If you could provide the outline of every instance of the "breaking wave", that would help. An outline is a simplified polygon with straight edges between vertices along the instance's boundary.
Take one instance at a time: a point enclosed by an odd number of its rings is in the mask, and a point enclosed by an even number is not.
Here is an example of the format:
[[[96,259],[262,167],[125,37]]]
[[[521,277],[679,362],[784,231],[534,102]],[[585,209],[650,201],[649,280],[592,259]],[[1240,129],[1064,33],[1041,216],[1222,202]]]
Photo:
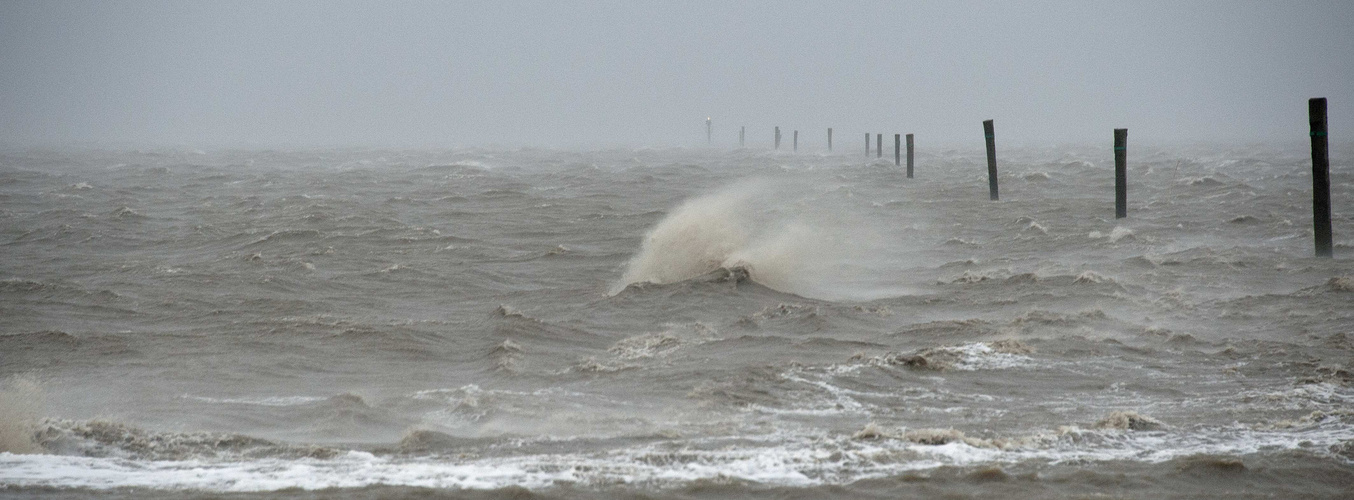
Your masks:
[[[831,206],[828,200],[816,199],[788,186],[759,181],[750,181],[686,201],[661,221],[644,237],[640,250],[630,261],[622,277],[609,289],[612,296],[630,285],[643,283],[666,284],[694,279],[722,269],[745,273],[753,281],[778,291],[820,298],[834,298],[852,295],[843,289],[852,279],[847,271],[865,248],[873,247],[869,231],[846,231],[848,215],[845,210]]]

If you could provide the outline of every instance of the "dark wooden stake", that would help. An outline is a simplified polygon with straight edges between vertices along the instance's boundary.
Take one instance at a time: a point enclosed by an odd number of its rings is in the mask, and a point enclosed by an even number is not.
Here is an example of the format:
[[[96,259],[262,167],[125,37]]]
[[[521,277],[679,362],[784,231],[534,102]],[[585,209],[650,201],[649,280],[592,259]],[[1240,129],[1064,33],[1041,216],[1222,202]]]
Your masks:
[[[868,157],[870,150],[870,135],[867,131],[867,133],[865,133],[865,142],[866,156]]]
[[[1329,167],[1327,127],[1327,98],[1311,98],[1309,102],[1309,111],[1310,133],[1312,153],[1314,234],[1315,238],[1315,253],[1317,257],[1333,257]]]
[[[1115,201],[1116,218],[1125,218],[1127,214],[1127,184],[1126,161],[1126,151],[1127,129],[1114,129],[1113,135],[1114,139],[1115,179]]]
[[[740,127],[740,147],[745,147],[745,126],[741,126],[743,127]]]
[[[876,135],[876,158],[882,158],[882,133]]]
[[[985,120],[983,123],[985,134],[989,177],[990,199],[994,201],[999,200],[998,184],[994,136],[994,129],[993,120]]]
[[[830,153],[832,150],[832,141],[833,129],[828,127],[827,132],[827,139],[829,150]]]
[[[906,148],[907,170],[906,174],[908,178],[913,178],[914,152],[913,141],[913,134],[906,134]]]
[[[779,150],[778,149],[781,141],[781,136],[780,131],[778,126],[776,127],[775,128],[775,149]]]
[[[711,118],[707,117],[707,144],[712,144],[712,129]]]
[[[901,166],[901,134],[895,134],[895,166]]]
[[[793,133],[793,137],[794,151],[798,152],[797,151],[798,143],[798,135],[799,135],[797,130],[796,129]]]

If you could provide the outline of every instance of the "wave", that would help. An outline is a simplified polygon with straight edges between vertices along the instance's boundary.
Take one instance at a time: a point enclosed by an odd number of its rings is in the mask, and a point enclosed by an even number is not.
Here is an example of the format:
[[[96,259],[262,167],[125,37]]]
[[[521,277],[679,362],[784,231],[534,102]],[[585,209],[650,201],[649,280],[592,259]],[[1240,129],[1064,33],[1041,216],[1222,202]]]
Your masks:
[[[134,220],[147,219],[148,217],[137,211],[127,206],[122,206],[109,213],[112,218],[122,220]]]
[[[1086,444],[1122,444],[1121,435],[1126,432],[1146,432],[1168,430],[1170,426],[1154,418],[1130,410],[1126,411],[1115,411],[1084,429],[1076,425],[1060,425],[1056,432],[1044,430],[1032,434],[1007,437],[983,438],[967,436],[963,431],[952,428],[921,428],[917,429],[889,428],[872,421],[850,437],[855,440],[896,440],[924,446],[942,446],[957,443],[972,449],[971,452],[978,452],[984,449],[1012,452],[1025,452],[1042,449],[1053,449],[1075,443]]]
[[[1001,482],[993,490],[1033,497],[1069,480],[1064,476],[1043,477],[1043,473],[1013,474],[1023,468],[1013,460],[1036,459],[1041,462],[1133,460],[1139,443],[1151,441],[1152,437],[1125,440],[1125,445],[1092,455],[1043,449],[972,446],[948,429],[911,430],[913,439],[842,439],[765,448],[736,442],[717,449],[671,449],[651,444],[608,455],[578,453],[559,457],[537,456],[527,460],[476,456],[458,461],[438,461],[350,452],[325,461],[256,461],[216,464],[169,462],[129,464],[113,460],[6,460],[19,484],[105,489],[199,490],[233,492],[276,491],[286,488],[320,490],[337,486],[363,490],[285,491],[288,496],[455,497],[518,498],[634,495],[631,484],[678,489],[673,493],[651,495],[662,498],[759,497],[769,491],[785,493],[784,486],[813,489],[792,491],[811,497],[841,497],[864,488],[884,493],[856,497],[914,497],[917,491],[948,491],[957,497],[972,495],[974,483]],[[1211,482],[1201,487],[1196,478],[1244,482],[1248,488],[1284,492],[1277,497],[1310,496],[1340,498],[1351,476],[1347,468],[1306,460],[1286,464],[1277,460],[1262,460],[1259,468],[1216,450],[1190,443],[1189,453],[1145,457],[1140,464],[1122,464],[1130,473],[1078,468],[1073,477],[1104,488],[1175,488],[1185,496],[1216,497],[1221,490]],[[458,441],[439,434],[410,434],[408,450],[454,448]],[[92,468],[98,473],[87,477],[67,476],[72,467]],[[454,489],[451,494],[422,489],[406,490],[399,486]],[[1292,489],[1293,477],[1304,477],[1301,488]],[[1071,437],[1048,439],[1056,444],[1073,442]],[[620,494],[606,488],[624,485]],[[1325,494],[1311,495],[1314,488]]]
[[[834,203],[830,192],[820,197],[788,185],[753,180],[735,184],[716,192],[688,200],[677,207],[647,233],[637,254],[630,260],[622,277],[611,286],[610,294],[615,295],[630,285],[642,283],[666,284],[723,274],[726,280],[741,281],[742,276],[774,290],[808,297],[835,298],[852,295],[851,287],[860,277],[851,276],[850,266],[871,248],[879,246],[873,239],[875,232],[852,222],[854,214]]]
[[[865,485],[880,478],[904,478],[907,486],[957,473],[973,481],[1009,480],[1013,476],[1002,470],[1057,463],[1112,462],[1131,471],[1148,468],[1143,477],[1210,476],[1231,480],[1267,463],[1292,463],[1292,457],[1308,457],[1303,464],[1335,464],[1321,469],[1337,476],[1326,480],[1331,488],[1347,487],[1350,472],[1340,459],[1346,456],[1351,436],[1348,425],[1327,424],[1344,417],[1316,413],[1283,430],[1262,430],[1234,426],[1169,426],[1132,410],[1115,411],[1097,421],[998,433],[950,427],[907,427],[871,422],[854,432],[844,429],[808,435],[792,429],[771,430],[766,436],[717,438],[687,441],[672,433],[647,434],[615,440],[570,440],[570,449],[555,453],[505,454],[495,448],[560,449],[550,443],[525,441],[515,437],[465,437],[414,426],[388,445],[367,451],[288,445],[241,435],[201,433],[155,433],[108,421],[60,422],[53,424],[90,453],[72,456],[0,454],[0,469],[6,472],[5,484],[18,487],[137,488],[231,492],[407,485],[464,490],[518,487],[513,497],[530,496],[553,486],[592,488],[620,485],[701,488],[713,482],[765,487],[833,486],[826,493]],[[1096,469],[1080,468],[1072,473],[1084,475]],[[1038,485],[1038,476],[1023,479]]]
[[[1340,276],[1336,277],[1332,277],[1327,281],[1326,286],[1331,292],[1343,293],[1354,292],[1354,276]]]
[[[268,457],[277,458],[331,458],[339,453],[335,449],[310,445],[288,445],[243,435],[205,432],[153,432],[119,422],[98,419],[88,420],[45,419],[34,428],[33,440],[43,454],[85,457],[104,457],[159,461],[173,460],[240,459]]]
[[[323,445],[280,442],[241,434],[216,432],[181,432],[148,430],[124,422],[103,418],[88,419],[42,418],[44,394],[40,384],[30,378],[11,378],[0,389],[0,453],[34,454],[150,461],[242,460],[264,458],[291,459],[311,458],[328,459],[340,454],[337,449]],[[359,395],[346,393],[328,397],[286,397],[243,399],[214,398],[184,395],[182,399],[208,404],[255,406],[270,415],[275,423],[292,422],[298,427],[291,431],[294,437],[351,442],[353,436],[363,436],[363,440],[374,441],[396,436],[412,423],[383,409],[372,407]]]
[[[890,353],[867,359],[858,354],[853,360],[863,361],[867,364],[879,366],[900,365],[913,369],[928,370],[958,370],[962,371],[995,370],[1030,367],[1035,365],[1035,361],[1027,355],[1034,353],[1033,348],[1017,340],[997,340],[999,341],[967,343],[960,345],[942,346],[923,349],[909,355]]]
[[[604,373],[643,368],[649,363],[665,364],[680,351],[690,347],[718,340],[717,332],[705,324],[697,322],[683,325],[672,325],[663,331],[641,334],[620,339],[607,349],[609,356],[601,359],[590,357],[576,364],[573,368],[575,371]]]
[[[645,282],[666,284],[694,278],[724,266],[733,254],[750,244],[750,221],[746,220],[747,205],[754,192],[747,188],[728,190],[687,201],[662,221],[646,235],[640,251],[631,261],[621,280],[612,290],[613,295],[629,284]]]

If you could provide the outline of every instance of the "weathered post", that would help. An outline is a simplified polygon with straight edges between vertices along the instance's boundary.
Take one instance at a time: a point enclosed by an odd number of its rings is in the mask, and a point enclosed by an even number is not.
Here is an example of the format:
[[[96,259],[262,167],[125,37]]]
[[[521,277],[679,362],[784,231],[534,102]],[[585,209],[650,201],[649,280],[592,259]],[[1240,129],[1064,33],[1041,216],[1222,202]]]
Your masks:
[[[1333,257],[1328,147],[1327,128],[1326,98],[1311,98],[1309,102],[1309,115],[1312,156],[1314,233],[1315,239],[1315,253],[1317,257]]]
[[[779,150],[778,149],[780,144],[781,138],[779,127],[777,127],[779,126],[775,127],[775,139],[774,137],[775,145],[775,149]]]
[[[798,152],[797,151],[798,143],[798,135],[799,135],[797,130],[796,129],[793,133],[793,139],[794,151]]]
[[[906,147],[907,169],[906,174],[908,178],[913,178],[914,152],[913,145],[913,134],[906,134]]]
[[[712,129],[711,118],[707,116],[707,144],[712,144]]]
[[[895,166],[901,166],[901,134],[895,134]]]
[[[868,157],[870,150],[870,135],[867,131],[867,133],[865,133],[865,152],[867,157]]]
[[[740,147],[745,147],[745,126],[741,126],[740,129]]]
[[[990,199],[994,201],[999,200],[997,170],[995,153],[994,130],[993,120],[988,119],[983,122],[986,140],[986,147],[989,177]]]
[[[876,134],[876,158],[882,158],[882,133],[878,133],[880,134]]]
[[[832,141],[833,129],[829,127],[827,130],[827,140],[829,151],[830,153],[832,150]]]
[[[1127,129],[1114,129],[1115,186],[1116,200],[1116,218],[1125,218],[1127,215],[1127,185],[1126,162],[1126,147]]]

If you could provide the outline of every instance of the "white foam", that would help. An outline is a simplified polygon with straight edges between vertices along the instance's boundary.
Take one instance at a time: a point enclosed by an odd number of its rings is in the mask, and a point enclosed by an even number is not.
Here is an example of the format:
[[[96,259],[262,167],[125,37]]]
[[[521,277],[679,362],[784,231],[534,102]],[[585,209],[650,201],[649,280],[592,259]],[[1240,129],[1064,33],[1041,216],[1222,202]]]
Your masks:
[[[271,406],[279,407],[284,406],[297,406],[325,400],[327,397],[301,396],[281,396],[258,398],[216,398],[183,394],[180,398],[215,404],[229,404]]]
[[[1111,232],[1109,236],[1109,241],[1113,243],[1125,238],[1133,237],[1134,234],[1132,230],[1117,225]]]
[[[1033,359],[1025,355],[1001,352],[994,349],[986,343],[969,343],[961,345],[936,348],[961,355],[954,365],[952,369],[969,371],[1009,369],[1033,367],[1036,363]]]
[[[1297,432],[1255,430],[1241,426],[1193,429],[1188,432],[1065,429],[1059,433],[1047,431],[1003,447],[954,441],[938,445],[921,444],[905,439],[854,439],[847,435],[797,429],[731,438],[707,438],[681,442],[666,442],[603,451],[482,458],[378,456],[355,450],[330,459],[289,459],[273,458],[237,461],[136,461],[124,459],[0,453],[0,486],[183,489],[230,492],[362,487],[376,484],[444,488],[548,487],[559,483],[672,485],[702,479],[728,478],[784,486],[839,484],[947,465],[964,466],[1040,461],[1051,463],[1126,460],[1154,463],[1197,454],[1242,455],[1285,449],[1318,450],[1354,438],[1354,426],[1332,421]]]
[[[1087,237],[1090,239],[1099,239],[1108,237],[1109,242],[1114,243],[1126,238],[1132,239],[1136,238],[1132,230],[1121,226],[1115,226],[1108,235],[1096,230],[1089,232]]]

